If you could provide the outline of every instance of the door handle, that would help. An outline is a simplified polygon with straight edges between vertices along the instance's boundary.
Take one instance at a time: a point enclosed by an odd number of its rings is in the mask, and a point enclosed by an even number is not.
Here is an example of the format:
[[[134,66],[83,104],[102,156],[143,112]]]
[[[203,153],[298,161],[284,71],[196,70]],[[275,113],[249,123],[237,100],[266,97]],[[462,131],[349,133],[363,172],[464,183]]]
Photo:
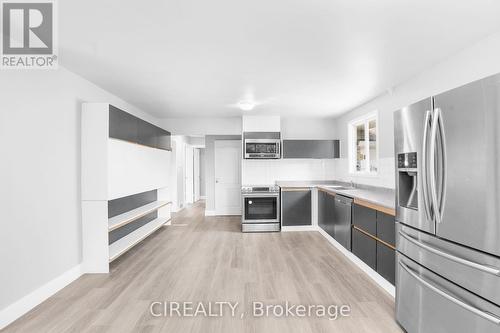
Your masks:
[[[426,244],[399,230],[399,235],[415,245],[420,247],[432,253],[458,263],[481,271],[487,273],[495,275],[500,277],[500,269],[493,267],[488,266],[462,258],[456,256],[437,249]]]
[[[424,286],[455,304],[495,324],[500,326],[500,318],[494,315],[479,309],[455,297],[450,295],[447,293],[436,287],[432,284],[426,281],[418,275],[410,268],[405,264],[401,261],[399,261],[399,264],[407,273]]]
[[[427,169],[428,165],[427,161],[428,153],[427,149],[428,143],[428,130],[432,115],[430,110],[426,110],[424,129],[422,151],[422,177],[423,181],[421,181],[422,185],[423,193],[424,209],[426,216],[428,220],[433,220],[431,209],[431,205],[429,201],[428,177],[428,171]]]
[[[430,193],[433,209],[434,215],[433,213],[434,218],[438,224],[441,222],[440,215],[438,209],[439,209],[437,196],[436,173],[436,142],[437,138],[438,124],[439,120],[438,113],[434,111],[432,119],[430,145],[430,155],[429,159],[430,179],[429,181],[430,185]]]
[[[441,108],[437,108],[435,110],[438,120],[439,135],[440,139],[441,151],[441,164],[442,170],[440,184],[441,182],[441,192],[438,197],[439,201],[439,209],[438,207],[439,215],[439,220],[441,223],[443,216],[444,210],[446,197],[447,177],[447,151],[445,133],[444,126],[444,122]]]

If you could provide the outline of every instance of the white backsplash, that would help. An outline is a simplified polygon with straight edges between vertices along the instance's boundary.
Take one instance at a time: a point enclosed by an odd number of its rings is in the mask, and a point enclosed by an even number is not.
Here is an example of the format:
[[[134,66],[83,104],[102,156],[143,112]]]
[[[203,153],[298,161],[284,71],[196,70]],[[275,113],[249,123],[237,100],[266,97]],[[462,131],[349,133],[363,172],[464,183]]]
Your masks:
[[[364,176],[358,175],[353,175],[349,173],[348,163],[348,159],[344,158],[334,160],[334,167],[335,179],[348,182],[353,181],[354,183],[391,188],[395,188],[395,161],[393,157],[389,158],[383,158],[379,159],[379,170],[377,175]]]
[[[348,159],[290,159],[268,160],[243,160],[242,165],[242,185],[274,184],[275,181],[304,180],[337,180],[375,186],[390,188],[395,188],[395,169],[394,158],[383,158],[379,160],[379,173],[375,176],[367,176],[351,175],[348,170]]]
[[[276,181],[281,180],[330,180],[334,179],[335,160],[327,159],[322,160],[318,159],[281,159],[277,160],[243,160],[242,165],[242,184],[247,185],[272,184]]]

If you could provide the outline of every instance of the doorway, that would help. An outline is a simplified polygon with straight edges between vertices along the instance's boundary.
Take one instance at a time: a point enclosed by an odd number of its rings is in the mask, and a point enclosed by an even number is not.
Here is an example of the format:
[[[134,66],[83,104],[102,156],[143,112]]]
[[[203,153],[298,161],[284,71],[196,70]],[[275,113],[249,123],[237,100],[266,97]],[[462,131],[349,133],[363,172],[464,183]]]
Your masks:
[[[215,215],[241,215],[241,160],[242,156],[241,151],[241,140],[215,140]]]

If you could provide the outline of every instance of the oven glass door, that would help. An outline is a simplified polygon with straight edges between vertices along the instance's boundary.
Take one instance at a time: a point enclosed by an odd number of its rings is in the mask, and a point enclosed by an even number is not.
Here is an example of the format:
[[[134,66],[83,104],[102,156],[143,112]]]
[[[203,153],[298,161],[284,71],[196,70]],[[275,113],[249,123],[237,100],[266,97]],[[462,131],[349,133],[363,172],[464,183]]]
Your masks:
[[[272,220],[276,221],[278,218],[278,197],[274,196],[267,197],[244,197],[244,219],[249,222],[266,220],[267,221]]]

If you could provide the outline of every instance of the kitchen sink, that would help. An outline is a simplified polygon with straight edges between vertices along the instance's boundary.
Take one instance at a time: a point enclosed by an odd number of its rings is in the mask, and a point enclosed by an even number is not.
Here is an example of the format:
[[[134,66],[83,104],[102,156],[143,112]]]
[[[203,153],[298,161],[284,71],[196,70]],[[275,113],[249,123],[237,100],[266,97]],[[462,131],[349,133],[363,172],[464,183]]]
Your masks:
[[[328,186],[326,187],[334,190],[352,190],[356,189],[354,187],[338,185],[334,185],[332,186]]]

